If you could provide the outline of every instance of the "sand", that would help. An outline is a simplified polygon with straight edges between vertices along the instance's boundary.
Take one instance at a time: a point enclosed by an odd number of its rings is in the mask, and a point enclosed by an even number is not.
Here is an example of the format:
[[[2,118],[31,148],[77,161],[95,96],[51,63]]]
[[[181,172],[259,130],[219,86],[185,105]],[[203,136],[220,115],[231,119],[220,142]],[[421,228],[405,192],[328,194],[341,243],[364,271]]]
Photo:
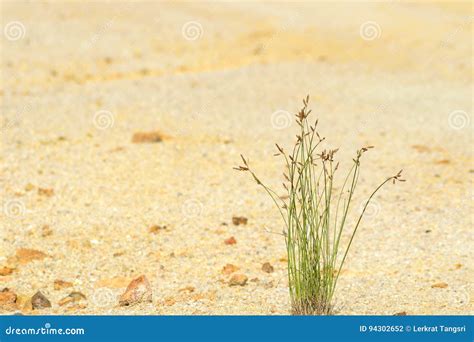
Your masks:
[[[1,309],[1,313],[50,314],[290,314],[282,223],[272,203],[250,178],[231,169],[240,163],[239,153],[245,154],[262,178],[280,191],[282,162],[273,157],[275,141],[288,148],[298,130],[291,116],[300,108],[302,98],[310,93],[314,118],[320,118],[320,133],[327,137],[328,146],[340,148],[341,169],[347,168],[356,149],[364,145],[377,146],[365,156],[352,218],[363,200],[380,181],[402,169],[408,182],[385,188],[370,207],[352,247],[336,291],[336,314],[473,314],[473,219],[472,28],[472,8],[469,3],[283,3],[79,3],[73,2],[27,3],[2,1],[2,144],[0,180],[2,208],[0,219],[0,265],[13,268],[11,275],[0,276],[0,288],[8,288],[26,300],[39,290],[52,302],[52,308],[32,311],[25,308]],[[154,301],[120,308],[118,299],[131,280],[143,274],[149,279]],[[228,286],[230,275],[222,274],[223,266],[233,263],[248,280],[244,286]],[[48,256],[22,262],[13,257],[21,247],[44,252]],[[158,132],[163,141],[148,143],[132,143],[134,133]],[[88,297],[79,304],[59,306],[58,302],[73,290]],[[56,278],[73,283],[71,288],[53,289]],[[248,217],[247,225],[233,225],[232,216]],[[265,261],[275,268],[271,274],[261,270]],[[223,242],[233,236],[236,244]]]

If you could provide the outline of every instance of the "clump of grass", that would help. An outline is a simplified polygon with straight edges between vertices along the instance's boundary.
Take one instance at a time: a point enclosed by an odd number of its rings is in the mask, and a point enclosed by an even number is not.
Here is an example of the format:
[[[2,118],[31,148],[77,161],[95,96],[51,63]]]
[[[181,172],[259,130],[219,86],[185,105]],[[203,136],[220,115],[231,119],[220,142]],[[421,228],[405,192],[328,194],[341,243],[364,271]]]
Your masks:
[[[325,315],[333,313],[333,298],[339,276],[354,238],[368,205],[377,192],[388,182],[404,181],[401,177],[401,171],[395,175],[384,180],[370,195],[363,206],[360,215],[352,225],[349,241],[343,244],[341,240],[342,234],[349,224],[347,220],[358,181],[362,155],[374,146],[364,147],[357,151],[350,169],[344,180],[340,189],[336,191],[333,182],[339,163],[334,162],[334,157],[338,149],[317,151],[324,139],[316,131],[318,121],[311,125],[308,118],[312,110],[308,110],[309,96],[303,100],[303,108],[296,114],[296,121],[300,130],[292,151],[288,153],[276,143],[277,152],[274,156],[281,156],[286,164],[283,186],[288,196],[280,196],[261,181],[251,168],[248,161],[242,156],[243,165],[235,169],[250,173],[253,178],[269,195],[277,207],[285,224],[284,234],[288,257],[288,271],[289,289],[293,313],[300,315]]]

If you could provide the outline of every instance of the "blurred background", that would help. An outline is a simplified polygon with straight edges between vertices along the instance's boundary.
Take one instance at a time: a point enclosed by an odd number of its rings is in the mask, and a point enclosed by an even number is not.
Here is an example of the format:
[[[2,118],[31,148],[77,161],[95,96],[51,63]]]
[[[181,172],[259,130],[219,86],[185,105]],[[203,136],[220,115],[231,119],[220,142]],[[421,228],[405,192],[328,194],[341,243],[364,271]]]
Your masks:
[[[227,314],[285,314],[289,312],[283,237],[268,232],[280,232],[282,223],[270,201],[249,179],[233,171],[243,152],[267,182],[280,190],[282,163],[273,157],[275,141],[288,149],[298,131],[293,117],[307,93],[311,98],[310,105],[330,148],[340,147],[341,169],[347,169],[356,150],[363,145],[375,145],[362,168],[361,183],[353,214],[357,215],[363,196],[382,180],[403,168],[407,183],[384,191],[375,201],[349,256],[346,275],[340,279],[339,312],[347,314],[447,314],[472,313],[473,244],[472,225],[473,128],[472,121],[472,42],[473,12],[471,2],[149,2],[1,1],[1,95],[2,106],[0,172],[3,211],[0,220],[0,264],[16,270],[0,279],[0,284],[26,295],[40,289],[56,302],[62,295],[52,289],[54,279],[70,279],[88,298],[87,307],[70,311],[76,313],[116,313]],[[115,298],[131,278],[144,273],[151,280],[156,301],[128,310],[117,308]],[[236,264],[253,282],[239,289],[229,288],[220,269],[227,263]],[[19,266],[10,260],[21,247],[44,251],[50,257]],[[187,286],[195,287],[198,298],[183,297],[178,290]],[[233,215],[248,217],[248,226],[235,226],[230,222]],[[269,261],[275,268],[274,274],[261,275],[260,264]],[[147,230],[156,224],[169,227],[155,235]],[[234,235],[237,245],[229,248],[222,240]],[[65,313],[65,308],[53,305],[53,312]],[[52,234],[43,234],[47,225]]]

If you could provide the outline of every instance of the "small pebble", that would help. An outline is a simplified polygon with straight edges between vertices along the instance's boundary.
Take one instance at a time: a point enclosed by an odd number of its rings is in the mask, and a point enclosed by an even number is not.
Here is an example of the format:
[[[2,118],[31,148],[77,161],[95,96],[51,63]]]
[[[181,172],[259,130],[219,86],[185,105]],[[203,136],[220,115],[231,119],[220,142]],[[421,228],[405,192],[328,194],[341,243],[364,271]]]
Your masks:
[[[237,243],[237,241],[233,236],[229,238],[224,240],[224,243],[227,245],[233,245]]]
[[[192,286],[188,286],[183,288],[182,288],[177,291],[180,292],[186,292],[191,293],[195,291],[195,288]]]
[[[247,282],[248,278],[248,277],[242,274],[234,274],[229,281],[229,286],[245,286]]]
[[[176,304],[176,300],[172,297],[169,297],[165,298],[165,299],[163,304],[167,306],[174,306],[172,305]]]
[[[15,304],[17,299],[17,295],[14,292],[7,288],[4,288],[0,293],[0,309],[7,310],[13,310],[17,309]]]
[[[149,282],[146,276],[143,275],[131,281],[125,292],[120,296],[119,301],[119,306],[130,306],[142,302],[152,302],[152,290]]]
[[[431,284],[431,288],[447,288],[448,286],[448,284],[444,282],[438,282],[440,283],[436,283],[432,285]]]
[[[150,233],[156,234],[161,231],[167,229],[167,226],[166,225],[162,226],[158,225],[154,225],[150,227],[149,230]]]
[[[51,306],[51,302],[39,291],[31,298],[32,308],[35,309],[39,309],[50,308]]]
[[[42,227],[42,231],[41,235],[42,237],[46,237],[51,236],[53,232],[49,225],[45,225]]]
[[[32,301],[31,297],[24,295],[18,295],[16,301],[16,305],[17,309],[22,311],[24,312],[28,312],[32,310]]]
[[[51,197],[54,195],[54,189],[50,188],[38,188],[38,195],[42,196]]]
[[[232,223],[235,225],[246,225],[248,221],[249,220],[245,217],[234,216],[233,218],[232,216]]]
[[[421,153],[426,152],[431,152],[431,149],[429,147],[422,145],[413,145],[412,148],[413,148],[419,152]]]
[[[86,296],[80,292],[71,292],[69,295],[60,300],[58,304],[61,306],[63,306],[67,304],[79,302],[79,301],[87,299],[86,298]]]
[[[73,283],[67,281],[59,280],[61,279],[56,279],[54,282],[54,290],[60,290],[64,288],[68,288],[73,286]]]
[[[160,132],[156,131],[152,132],[138,132],[133,135],[132,140],[133,143],[153,143],[162,142],[164,138],[164,137]]]
[[[0,268],[0,276],[6,276],[12,274],[14,270],[14,268],[10,268],[10,267],[5,266]]]
[[[41,260],[47,257],[48,256],[44,252],[32,249],[22,248],[21,248],[16,251],[16,255],[13,259],[20,264],[26,264],[33,261],[37,260]]]
[[[35,188],[33,184],[29,183],[25,186],[25,191],[31,191]]]
[[[239,267],[236,266],[232,264],[226,264],[223,268],[221,272],[222,272],[222,274],[228,275],[237,271],[238,269],[239,271]]]
[[[265,262],[262,266],[262,270],[267,273],[270,273],[274,272],[274,268],[269,262]]]

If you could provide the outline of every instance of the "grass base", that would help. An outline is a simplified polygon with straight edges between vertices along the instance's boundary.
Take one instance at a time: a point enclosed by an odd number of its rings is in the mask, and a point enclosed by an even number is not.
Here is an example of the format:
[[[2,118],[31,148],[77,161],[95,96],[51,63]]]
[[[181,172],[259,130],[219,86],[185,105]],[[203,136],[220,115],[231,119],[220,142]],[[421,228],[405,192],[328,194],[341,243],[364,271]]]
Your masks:
[[[292,315],[333,315],[333,306],[327,303],[323,303],[318,301],[303,301],[292,304]]]

